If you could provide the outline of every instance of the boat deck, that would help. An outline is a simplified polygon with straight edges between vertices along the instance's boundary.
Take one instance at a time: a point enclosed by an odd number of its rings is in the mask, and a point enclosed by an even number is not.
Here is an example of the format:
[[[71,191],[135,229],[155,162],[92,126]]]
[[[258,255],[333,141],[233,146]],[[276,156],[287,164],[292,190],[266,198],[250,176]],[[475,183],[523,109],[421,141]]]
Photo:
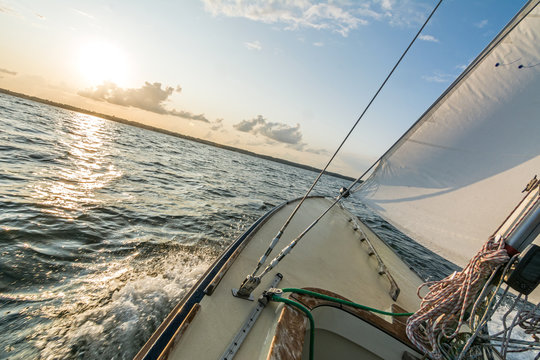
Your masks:
[[[393,304],[411,312],[417,309],[420,302],[415,291],[422,281],[406,264],[369,229],[343,208],[335,206],[298,244],[263,280],[253,294],[256,299],[268,288],[276,273],[284,274],[278,288],[292,287],[297,288],[309,287],[325,289],[355,302],[383,310],[390,310]],[[227,271],[218,274],[211,295],[206,295],[193,310],[188,326],[184,326],[162,355],[172,359],[217,359],[222,354],[243,324],[256,302],[232,297],[231,288],[238,288],[246,275],[252,272],[259,258],[266,250],[269,243],[296,205],[294,201],[277,210],[255,229],[233,256]],[[265,307],[234,359],[268,359],[283,305],[271,302]],[[331,200],[323,198],[308,198],[285,232],[280,242],[269,257],[268,262],[287,244],[304,229],[331,204]],[[401,290],[396,302],[390,297],[391,285],[387,277],[379,273],[380,265],[367,241],[362,240],[366,236]],[[390,322],[390,317],[380,316]]]

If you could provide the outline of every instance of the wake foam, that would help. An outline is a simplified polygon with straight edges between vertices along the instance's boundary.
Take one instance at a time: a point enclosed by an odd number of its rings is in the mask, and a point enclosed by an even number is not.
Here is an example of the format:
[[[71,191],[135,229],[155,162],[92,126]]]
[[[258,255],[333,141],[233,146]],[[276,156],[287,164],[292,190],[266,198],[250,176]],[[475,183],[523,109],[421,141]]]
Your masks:
[[[118,359],[131,359],[138,351],[172,309],[203,274],[210,264],[210,260],[206,256],[189,253],[179,253],[158,258],[146,259],[140,264],[135,256],[122,262],[110,264],[106,271],[81,279],[83,283],[73,287],[78,291],[67,295],[60,306],[42,307],[39,311],[41,315],[50,318],[50,322],[34,333],[33,339],[42,359],[74,358],[97,359],[113,358]]]

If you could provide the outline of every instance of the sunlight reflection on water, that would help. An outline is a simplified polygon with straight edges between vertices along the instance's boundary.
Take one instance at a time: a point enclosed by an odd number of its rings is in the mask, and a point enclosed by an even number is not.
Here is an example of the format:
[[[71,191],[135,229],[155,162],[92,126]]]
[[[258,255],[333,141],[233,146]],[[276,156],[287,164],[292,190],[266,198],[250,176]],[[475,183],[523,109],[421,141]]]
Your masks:
[[[83,212],[88,205],[97,205],[101,200],[95,196],[95,192],[123,174],[112,164],[108,163],[107,157],[111,155],[103,146],[104,140],[111,135],[105,132],[106,121],[93,116],[71,112],[72,116],[68,136],[62,141],[62,145],[66,150],[66,154],[60,166],[54,174],[47,174],[50,170],[45,168],[39,176],[45,179],[34,185],[31,193],[42,206],[42,211],[60,217],[70,220],[74,219],[74,212]]]
[[[303,195],[316,173],[92,117],[0,94],[0,117],[3,122],[0,134],[0,167],[0,222],[0,332],[4,346],[0,345],[0,359],[117,358],[132,358],[165,317],[223,250],[257,218],[281,202]],[[365,220],[394,244],[397,251],[429,276],[450,273],[445,265],[398,236],[392,229],[351,199]],[[319,195],[335,196],[339,188],[349,185],[343,180],[323,176],[315,191]]]

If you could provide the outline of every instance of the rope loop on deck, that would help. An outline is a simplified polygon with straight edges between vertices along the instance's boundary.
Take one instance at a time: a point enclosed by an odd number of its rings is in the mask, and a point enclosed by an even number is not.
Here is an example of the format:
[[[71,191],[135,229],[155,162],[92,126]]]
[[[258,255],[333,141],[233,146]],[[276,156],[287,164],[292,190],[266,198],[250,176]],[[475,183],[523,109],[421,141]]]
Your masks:
[[[442,359],[443,356],[438,346],[438,337],[444,337],[448,339],[452,339],[457,336],[468,315],[467,310],[473,305],[489,276],[503,264],[509,261],[508,253],[504,248],[504,242],[501,236],[490,238],[462,271],[455,273],[439,281],[426,282],[418,288],[418,296],[420,297],[420,289],[429,286],[429,292],[423,299],[419,310],[407,320],[406,334],[412,343],[433,359]]]

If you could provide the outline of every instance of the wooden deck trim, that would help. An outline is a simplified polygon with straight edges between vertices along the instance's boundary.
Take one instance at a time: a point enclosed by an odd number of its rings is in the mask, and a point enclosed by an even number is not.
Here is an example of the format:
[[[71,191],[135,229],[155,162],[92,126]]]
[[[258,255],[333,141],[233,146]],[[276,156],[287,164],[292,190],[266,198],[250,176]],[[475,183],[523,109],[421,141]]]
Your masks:
[[[210,267],[190,290],[186,296],[179,302],[155,331],[135,356],[133,360],[154,360],[158,358],[173,337],[181,323],[186,317],[194,304],[198,303],[206,296],[211,294],[217,286],[230,266],[234,261],[228,262],[229,258],[235,254],[238,247],[246,245],[253,236],[253,234],[261,222],[265,222],[281,209],[285,206],[301,199],[294,199],[281,204],[270,210],[251,225],[249,229],[234,241]],[[311,196],[308,198],[324,198],[321,196]],[[209,294],[204,291],[208,288]],[[226,269],[222,268],[227,265]]]
[[[185,332],[194,319],[198,312],[201,307],[199,303],[193,304],[193,306],[175,333],[162,352],[158,358],[158,360],[167,360],[171,352],[181,337]]]
[[[297,360],[301,359],[305,334],[308,329],[309,324],[305,315],[295,308],[286,305],[284,306],[277,324],[275,334],[270,349],[267,360]],[[339,304],[307,295],[293,293],[288,297],[312,310],[320,306],[329,306],[343,310],[361,319],[371,325],[379,329],[403,343],[415,351],[418,351],[414,345],[410,342],[405,333],[405,326],[408,316],[392,317],[392,323],[368,311]],[[344,300],[351,301],[339,295],[327,290],[315,288],[303,288],[305,289]],[[405,312],[407,311],[394,304],[392,306],[392,312]]]
[[[297,199],[280,205],[269,211],[260,218],[242,235],[235,240],[223,253],[206,271],[203,275],[184,297],[167,316],[135,356],[133,360],[153,360],[157,359],[172,337],[180,325],[188,314],[188,310],[192,308],[193,304],[198,304],[202,299],[206,295],[204,291],[229,258],[234,252],[245,240],[249,238],[260,222],[264,221],[284,206],[293,201],[297,201]]]
[[[284,306],[282,310],[270,348],[267,360],[300,360],[302,357],[304,338],[309,325],[309,321],[305,315],[294,307]]]

